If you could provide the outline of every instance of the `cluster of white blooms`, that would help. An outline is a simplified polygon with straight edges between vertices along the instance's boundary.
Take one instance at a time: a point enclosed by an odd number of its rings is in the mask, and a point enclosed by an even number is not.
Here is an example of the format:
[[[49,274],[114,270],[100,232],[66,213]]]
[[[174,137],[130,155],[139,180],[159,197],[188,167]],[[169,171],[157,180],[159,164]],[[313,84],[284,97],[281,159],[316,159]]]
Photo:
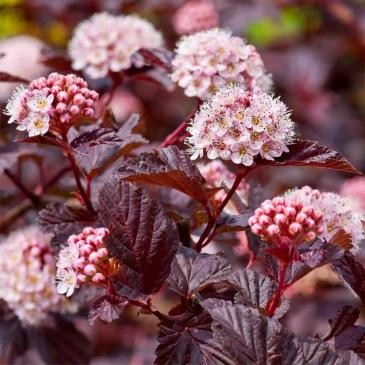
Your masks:
[[[163,46],[164,42],[161,33],[155,29],[151,23],[134,15],[130,15],[126,16],[122,15],[116,16],[105,13],[99,13],[94,15],[89,19],[82,22],[78,25],[69,44],[69,54],[72,60],[72,67],[76,70],[85,70],[86,74],[93,78],[100,78],[106,76],[109,71],[116,72],[130,68],[132,64],[131,55],[142,48],[158,48]]]
[[[294,135],[294,126],[285,104],[258,89],[251,91],[244,91],[243,85],[231,85],[222,88],[211,97],[205,101],[188,126],[187,130],[191,135],[185,140],[190,147],[191,158],[196,159],[203,156],[205,151],[209,159],[220,158],[224,160],[232,160],[235,164],[253,165],[255,156],[260,155],[263,159],[272,160],[288,150],[287,145]]]
[[[64,294],[68,297],[74,293],[75,288],[79,288],[83,284],[89,282],[99,285],[105,284],[111,265],[107,248],[104,245],[104,239],[109,235],[109,231],[105,228],[98,228],[86,227],[79,235],[72,235],[68,238],[67,245],[60,251],[57,263],[57,271],[56,275],[57,281],[57,290],[59,294]]]
[[[5,241],[0,244],[0,299],[4,300],[17,316],[24,325],[36,326],[46,319],[49,312],[71,312],[77,309],[76,305],[56,293],[55,281],[56,265],[49,242],[50,237],[44,234],[35,226],[31,226],[11,233]]]
[[[352,240],[352,244],[356,249],[359,243],[365,238],[364,226],[365,220],[365,216],[355,210],[351,200],[331,192],[321,192],[308,186],[305,186],[300,189],[292,189],[283,196],[292,200],[299,201],[305,204],[310,204],[316,209],[322,210],[323,215],[324,231],[319,237],[328,241],[337,233],[342,230],[351,236]]]
[[[260,56],[253,45],[249,45],[240,37],[232,36],[230,31],[217,28],[182,37],[177,46],[176,51],[176,55],[172,62],[173,66],[172,80],[185,90],[185,94],[190,97],[196,96],[203,100],[213,94],[219,87],[232,83],[243,83],[247,89],[259,88],[266,92],[270,90],[272,84],[270,75],[266,71],[262,60]]]

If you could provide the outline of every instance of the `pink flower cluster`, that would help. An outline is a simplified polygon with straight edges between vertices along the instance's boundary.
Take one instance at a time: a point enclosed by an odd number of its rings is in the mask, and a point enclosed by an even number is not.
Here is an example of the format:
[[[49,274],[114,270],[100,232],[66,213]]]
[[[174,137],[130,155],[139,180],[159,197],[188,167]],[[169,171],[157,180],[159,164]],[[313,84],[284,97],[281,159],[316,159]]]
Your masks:
[[[86,81],[79,77],[73,74],[63,75],[56,73],[51,73],[47,78],[43,77],[33,80],[27,89],[21,87],[16,89],[9,101],[3,114],[9,115],[9,123],[15,122],[19,123],[18,130],[27,131],[30,136],[43,135],[51,128],[58,130],[67,130],[70,126],[72,121],[83,116],[91,117],[94,113],[94,104],[98,97],[98,92],[89,89]]]
[[[71,312],[77,309],[75,305],[57,294],[54,282],[56,269],[55,262],[51,248],[49,245],[50,237],[44,234],[35,226],[31,226],[24,229],[13,232],[9,236],[5,241],[0,244],[0,299],[7,303],[24,325],[36,326],[46,319],[49,312]]]
[[[253,233],[260,236],[262,240],[269,242],[278,247],[289,247],[298,245],[304,242],[311,242],[319,235],[323,233],[323,226],[322,222],[323,216],[322,211],[315,209],[310,205],[305,205],[298,201],[294,201],[280,197],[276,197],[272,200],[267,200],[262,203],[260,208],[257,208],[254,215],[250,217],[248,222]]]
[[[104,239],[109,235],[109,231],[105,228],[96,228],[88,227],[83,229],[82,233],[70,236],[68,240],[68,245],[60,251],[57,263],[57,270],[56,277],[58,282],[57,287],[58,294],[64,294],[68,297],[72,295],[75,289],[81,285],[90,281],[95,284],[101,285],[106,283],[106,277],[108,273],[109,265],[109,256],[108,251],[103,242]]]
[[[173,18],[173,25],[175,30],[179,35],[188,34],[210,29],[216,27],[218,24],[218,13],[212,1],[210,0],[190,0],[178,9]]]
[[[287,145],[294,135],[294,127],[285,104],[258,89],[245,92],[242,85],[232,85],[222,88],[210,98],[205,101],[188,126],[187,130],[190,134],[186,141],[190,148],[191,158],[196,159],[203,156],[205,151],[209,159],[220,158],[224,160],[231,160],[235,163],[249,166],[253,164],[255,156],[260,155],[263,159],[273,160],[288,151]]]
[[[205,164],[199,164],[198,166],[199,170],[209,186],[215,188],[224,186],[230,189],[235,181],[235,174],[229,171],[223,163],[219,160],[215,160]],[[240,199],[243,205],[247,205],[248,196],[249,190],[249,185],[246,180],[242,180],[236,190],[236,194]],[[223,188],[214,195],[214,201],[222,202],[226,196],[226,192]],[[225,212],[233,214],[237,212],[229,202],[225,208]]]
[[[332,238],[340,231],[342,230],[351,236],[353,246],[356,250],[359,244],[365,237],[364,227],[365,219],[365,215],[357,211],[351,199],[345,198],[337,194],[329,192],[321,192],[308,186],[305,186],[300,189],[293,189],[284,194],[284,198],[294,202],[298,202],[303,204],[312,206],[316,209],[321,210],[323,214],[323,219],[324,229],[322,233],[319,237],[330,242]]]
[[[360,176],[345,181],[341,188],[340,194],[351,199],[356,207],[361,213],[365,214],[365,177]]]
[[[69,44],[69,54],[72,60],[72,67],[76,70],[84,70],[88,76],[95,79],[107,76],[109,72],[118,72],[130,68],[132,64],[131,55],[142,48],[157,48],[162,47],[164,42],[161,33],[156,30],[150,22],[133,15],[126,16],[122,15],[116,16],[105,13],[99,13],[94,15],[89,19],[81,22],[75,30],[73,37]]]
[[[271,88],[271,77],[267,74],[262,60],[254,46],[246,44],[242,38],[234,36],[229,31],[216,28],[209,30],[182,37],[177,46],[176,51],[176,55],[172,63],[173,67],[172,80],[185,90],[185,94],[190,97],[198,96],[202,100],[212,95],[219,87],[232,83],[243,83],[247,89],[260,88],[267,93]]]

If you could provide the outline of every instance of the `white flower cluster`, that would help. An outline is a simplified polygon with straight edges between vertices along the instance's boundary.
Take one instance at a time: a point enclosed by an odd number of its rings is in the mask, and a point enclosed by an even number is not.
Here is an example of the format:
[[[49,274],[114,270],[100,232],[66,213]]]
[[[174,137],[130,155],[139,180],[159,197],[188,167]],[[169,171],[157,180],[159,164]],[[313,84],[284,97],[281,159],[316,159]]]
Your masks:
[[[342,230],[351,236],[353,245],[355,250],[365,237],[364,226],[365,220],[365,216],[355,210],[351,200],[331,192],[321,192],[308,186],[305,186],[300,189],[294,189],[287,192],[284,196],[294,200],[300,201],[304,204],[309,204],[323,212],[324,233],[320,235],[320,238],[330,241],[333,236],[338,232]]]
[[[222,88],[211,97],[205,101],[188,126],[187,130],[191,135],[185,140],[190,147],[191,158],[196,159],[203,156],[205,151],[209,159],[220,158],[224,160],[231,160],[235,163],[250,166],[254,163],[254,157],[260,155],[263,159],[272,160],[288,150],[287,145],[294,135],[294,125],[285,104],[258,89],[251,91],[244,91],[243,85],[231,85]]]
[[[247,45],[243,39],[232,35],[230,31],[216,28],[209,30],[182,37],[177,46],[176,51],[176,55],[173,61],[173,72],[171,75],[172,80],[185,90],[185,94],[190,97],[196,96],[203,100],[213,94],[220,86],[232,83],[243,83],[247,89],[259,88],[266,92],[270,91],[272,83],[270,75],[266,71],[263,62],[260,56],[253,45]]]
[[[4,300],[17,316],[24,325],[33,326],[37,326],[47,318],[48,313],[53,312],[72,312],[77,309],[76,305],[57,294],[55,286],[55,274],[56,270],[55,261],[49,243],[49,236],[45,235],[35,226],[31,226],[11,233],[7,239],[0,244],[0,299]]]
[[[155,29],[151,23],[134,15],[130,15],[126,16],[122,15],[116,16],[105,13],[99,13],[94,15],[89,19],[82,22],[78,25],[69,44],[69,54],[72,60],[72,67],[76,70],[83,70],[92,78],[100,78],[106,76],[109,71],[116,72],[130,68],[132,64],[131,55],[142,48],[157,48],[162,47],[164,42],[161,33]]]

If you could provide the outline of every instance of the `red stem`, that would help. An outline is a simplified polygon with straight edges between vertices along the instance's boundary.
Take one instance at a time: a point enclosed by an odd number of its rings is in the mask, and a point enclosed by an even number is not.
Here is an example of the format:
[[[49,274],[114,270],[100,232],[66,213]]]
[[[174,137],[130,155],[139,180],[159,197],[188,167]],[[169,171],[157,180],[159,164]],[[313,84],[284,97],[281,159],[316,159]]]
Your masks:
[[[280,302],[281,296],[283,292],[285,289],[285,276],[287,267],[287,263],[280,263],[280,268],[278,280],[278,285],[277,290],[273,298],[268,305],[267,312],[268,317],[272,317]]]

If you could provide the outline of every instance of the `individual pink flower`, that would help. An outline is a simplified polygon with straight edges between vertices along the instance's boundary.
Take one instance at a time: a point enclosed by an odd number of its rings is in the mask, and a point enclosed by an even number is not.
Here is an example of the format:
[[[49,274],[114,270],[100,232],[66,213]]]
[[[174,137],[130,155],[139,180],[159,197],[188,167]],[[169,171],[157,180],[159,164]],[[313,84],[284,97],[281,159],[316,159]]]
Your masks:
[[[351,199],[356,207],[361,213],[365,214],[365,177],[359,176],[360,177],[355,177],[351,179],[346,180],[341,187],[340,194]]]
[[[186,95],[191,97],[195,96],[204,99],[210,96],[221,87],[231,83],[240,83],[244,84],[245,88],[251,90],[256,86],[266,92],[270,91],[271,87],[270,75],[267,74],[262,60],[253,45],[247,45],[243,39],[232,35],[229,31],[216,28],[210,30],[182,37],[177,46],[176,51],[176,55],[172,62],[173,66],[173,71],[171,75],[172,80],[185,90]]]
[[[56,265],[52,250],[49,244],[51,236],[43,234],[37,226],[31,226],[11,233],[6,240],[0,243],[0,299],[6,302],[10,309],[12,309],[23,324],[27,326],[35,326],[39,325],[46,320],[49,313],[57,313],[72,312],[76,310],[77,306],[67,300],[63,297],[57,294],[55,284]]]
[[[182,5],[175,14],[172,21],[175,31],[180,35],[189,34],[213,28],[218,25],[218,13],[212,1],[210,0],[191,0]]]
[[[186,141],[190,148],[191,158],[196,159],[205,155],[210,159],[220,158],[224,160],[230,160],[237,164],[248,166],[253,165],[255,158],[260,155],[264,159],[273,160],[288,151],[287,145],[291,142],[294,135],[294,125],[285,104],[258,89],[251,91],[244,91],[243,85],[236,84],[223,87],[204,102],[189,124],[187,130],[190,134]]]
[[[68,297],[74,293],[75,288],[79,288],[82,284],[89,283],[96,285],[105,285],[107,282],[107,277],[115,267],[115,263],[109,256],[108,251],[104,244],[104,241],[110,233],[106,228],[98,228],[86,227],[80,234],[70,236],[65,247],[60,252],[58,257],[56,279],[57,277],[57,290],[59,294],[64,294]]]
[[[11,96],[3,114],[9,115],[9,123],[18,122],[17,130],[27,131],[30,136],[44,135],[51,129],[59,131],[66,132],[73,122],[84,116],[91,117],[94,113],[94,104],[98,97],[98,93],[88,88],[88,84],[82,78],[72,74],[64,75],[56,73],[51,73],[48,78],[42,77],[34,80],[30,83],[28,88],[18,87]]]
[[[116,16],[105,13],[98,13],[78,25],[69,44],[69,52],[72,62],[72,67],[76,70],[84,70],[88,76],[95,79],[107,76],[108,72],[118,72],[130,68],[132,64],[131,56],[137,51],[142,48],[158,48],[163,46],[163,38],[160,32],[155,29],[152,24],[145,20],[134,15],[122,15]]]
[[[312,205],[307,205],[297,200],[293,201],[291,199],[283,197],[277,197],[271,200],[267,200],[262,203],[260,207],[255,210],[254,215],[250,217],[248,222],[251,229],[254,234],[259,235],[262,240],[268,242],[278,248],[288,248],[297,246],[305,242],[310,242],[323,233],[324,229],[322,220],[323,216],[322,210],[316,209]]]
[[[330,242],[331,240],[338,232],[343,231],[347,233],[351,238],[353,247],[356,250],[361,242],[365,237],[364,227],[365,215],[355,210],[351,199],[345,198],[335,193],[329,192],[321,192],[308,186],[305,186],[300,189],[294,189],[289,191],[284,195],[285,199],[289,199],[294,202],[299,202],[303,204],[307,204],[312,206],[316,209],[321,210],[323,214],[323,233],[318,237]]]

